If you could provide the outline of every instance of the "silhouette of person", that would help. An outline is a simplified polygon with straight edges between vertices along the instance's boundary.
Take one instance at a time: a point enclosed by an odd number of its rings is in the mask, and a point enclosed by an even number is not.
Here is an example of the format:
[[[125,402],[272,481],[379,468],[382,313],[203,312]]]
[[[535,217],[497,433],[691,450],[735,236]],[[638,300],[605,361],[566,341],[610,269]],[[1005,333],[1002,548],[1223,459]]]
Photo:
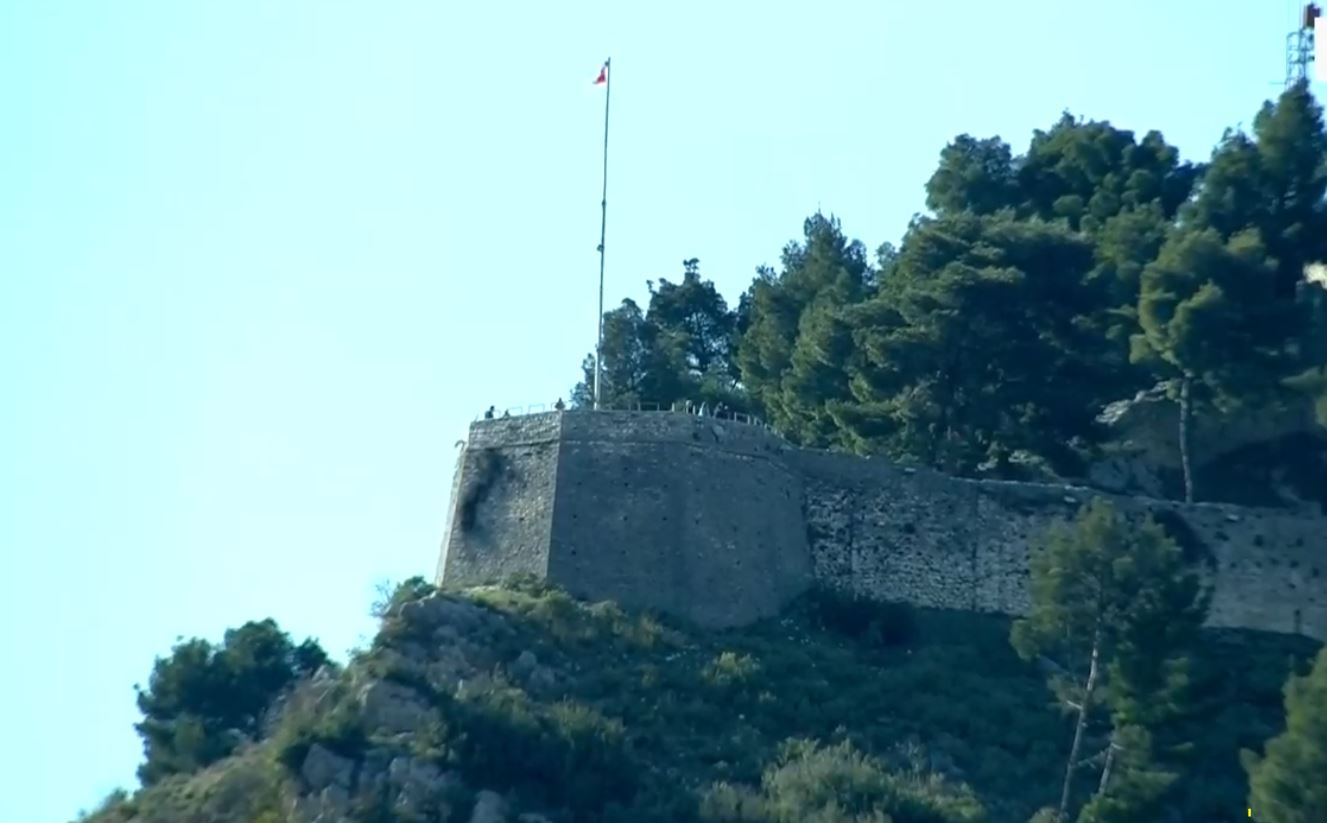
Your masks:
[[[495,406],[491,406],[484,412],[484,418],[490,420],[494,418],[495,412]]]
[[[565,410],[565,405],[562,399],[560,397],[555,404],[555,410],[560,411]]]

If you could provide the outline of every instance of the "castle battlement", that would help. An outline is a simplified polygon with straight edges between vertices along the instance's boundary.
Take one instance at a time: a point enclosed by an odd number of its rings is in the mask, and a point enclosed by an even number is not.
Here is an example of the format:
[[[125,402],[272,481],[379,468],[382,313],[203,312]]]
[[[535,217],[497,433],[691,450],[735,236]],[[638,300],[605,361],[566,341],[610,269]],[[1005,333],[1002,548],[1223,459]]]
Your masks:
[[[1028,542],[1053,522],[1071,516],[1092,496],[1108,497],[1126,514],[1151,513],[1171,532],[1214,584],[1209,625],[1300,634],[1327,641],[1327,518],[1279,510],[1155,500],[1115,495],[1077,486],[963,479],[874,459],[796,448],[763,426],[673,412],[597,412],[576,410],[476,421],[459,460],[438,571],[440,584],[476,585],[519,573],[543,577],[581,596],[663,611],[711,626],[738,626],[776,613],[815,581],[877,599],[935,607],[1018,614],[1028,609]]]

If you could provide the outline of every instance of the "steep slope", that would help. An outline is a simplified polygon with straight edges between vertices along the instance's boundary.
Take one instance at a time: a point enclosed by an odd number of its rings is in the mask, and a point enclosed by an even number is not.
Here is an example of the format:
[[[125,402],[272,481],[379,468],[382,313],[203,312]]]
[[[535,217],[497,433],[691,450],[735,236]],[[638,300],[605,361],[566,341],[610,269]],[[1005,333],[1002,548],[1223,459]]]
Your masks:
[[[444,595],[417,583],[399,591],[373,644],[339,674],[321,673],[284,699],[265,738],[201,773],[166,780],[132,798],[113,798],[88,823],[274,823],[428,821],[883,821],[898,823],[1021,823],[1053,799],[1069,732],[1036,668],[1024,665],[1008,650],[1008,624],[1002,618],[875,606],[823,595],[811,596],[782,618],[740,632],[701,634],[605,603],[586,605],[544,585],[525,583]],[[1213,635],[1199,754],[1175,801],[1185,820],[1235,820],[1243,814],[1245,782],[1238,766],[1238,747],[1258,745],[1280,725],[1280,688],[1292,659],[1303,659],[1312,644],[1284,639]]]

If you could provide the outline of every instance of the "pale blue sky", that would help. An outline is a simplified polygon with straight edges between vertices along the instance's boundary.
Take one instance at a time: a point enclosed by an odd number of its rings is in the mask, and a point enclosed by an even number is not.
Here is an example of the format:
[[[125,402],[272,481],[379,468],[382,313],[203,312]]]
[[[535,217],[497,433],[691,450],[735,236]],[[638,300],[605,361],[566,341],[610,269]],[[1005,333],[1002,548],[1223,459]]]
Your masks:
[[[315,635],[338,657],[372,631],[367,614],[376,581],[433,573],[457,441],[477,410],[565,396],[594,337],[603,91],[590,84],[606,55],[614,59],[607,296],[644,298],[646,278],[676,277],[691,256],[734,302],[758,263],[771,262],[819,205],[872,248],[902,233],[942,146],[960,132],[1004,136],[1021,152],[1034,127],[1048,127],[1064,109],[1140,131],[1158,127],[1191,158],[1204,159],[1225,127],[1249,121],[1263,99],[1276,94],[1293,4],[1197,0],[950,2],[697,3],[179,2],[0,0],[0,616],[0,705],[7,716],[0,821],[58,823],[132,779],[140,754],[132,689],[179,635],[218,638],[224,628],[271,615],[296,636]]]

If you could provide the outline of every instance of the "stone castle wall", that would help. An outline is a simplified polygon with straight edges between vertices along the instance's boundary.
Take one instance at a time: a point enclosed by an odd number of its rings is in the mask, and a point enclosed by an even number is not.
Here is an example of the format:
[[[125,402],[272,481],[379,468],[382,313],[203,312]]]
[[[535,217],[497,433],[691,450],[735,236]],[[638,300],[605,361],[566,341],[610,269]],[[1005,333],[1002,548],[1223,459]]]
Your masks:
[[[439,576],[445,584],[474,584],[521,572],[543,576],[583,596],[665,611],[711,626],[732,626],[771,615],[816,581],[878,599],[936,607],[1020,614],[1028,607],[1028,542],[1054,521],[1070,517],[1097,491],[1070,486],[966,480],[897,466],[887,461],[797,449],[761,427],[681,413],[565,412],[477,422],[462,457]],[[1212,504],[1193,505],[1108,495],[1125,512],[1152,512],[1192,554],[1215,585],[1209,624],[1327,637],[1327,518]]]

